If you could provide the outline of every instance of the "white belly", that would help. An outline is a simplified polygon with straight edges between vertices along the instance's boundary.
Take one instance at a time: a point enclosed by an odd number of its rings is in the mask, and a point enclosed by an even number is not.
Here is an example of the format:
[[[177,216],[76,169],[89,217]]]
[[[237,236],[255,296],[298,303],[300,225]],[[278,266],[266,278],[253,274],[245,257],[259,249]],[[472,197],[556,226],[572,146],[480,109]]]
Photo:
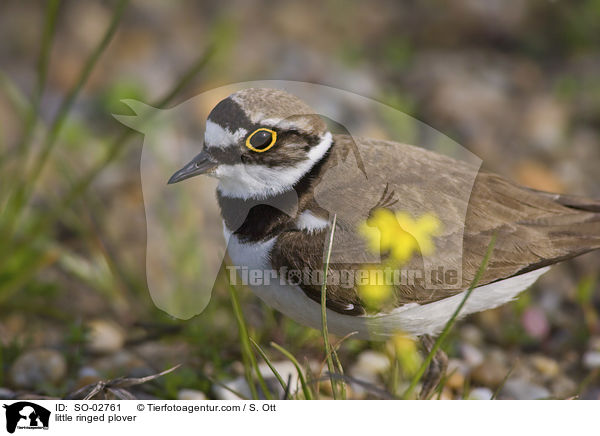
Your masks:
[[[342,336],[356,331],[355,338],[378,340],[385,340],[399,331],[416,336],[439,333],[465,296],[463,292],[454,296],[435,302],[423,305],[414,303],[405,305],[389,313],[366,316],[357,316],[343,315],[327,309],[327,324],[329,332]],[[251,286],[252,291],[267,304],[305,326],[321,329],[321,305],[306,296],[299,287],[281,283],[278,276],[267,285]],[[541,269],[475,289],[461,311],[462,316],[499,306],[511,300],[534,283],[542,274],[548,271],[549,267]],[[229,233],[224,226],[225,237],[228,242],[228,253],[235,266],[265,271],[272,269],[270,261],[270,252],[275,242],[274,238],[265,242],[248,244],[240,243],[236,236]]]

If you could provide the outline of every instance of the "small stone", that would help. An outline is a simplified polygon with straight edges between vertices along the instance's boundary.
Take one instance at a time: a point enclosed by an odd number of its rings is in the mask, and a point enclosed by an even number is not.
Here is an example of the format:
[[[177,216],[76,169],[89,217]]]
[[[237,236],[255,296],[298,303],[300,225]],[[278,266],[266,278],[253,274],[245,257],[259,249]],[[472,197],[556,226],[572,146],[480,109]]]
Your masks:
[[[479,387],[471,390],[468,397],[469,400],[491,400],[493,396],[493,392],[489,388],[483,387]]]
[[[558,363],[554,360],[545,356],[541,355],[536,355],[531,358],[531,362],[534,368],[538,371],[543,375],[549,378],[554,377],[558,375],[560,371],[560,367]]]
[[[503,397],[520,400],[528,400],[545,399],[550,397],[550,392],[544,387],[532,383],[522,379],[518,379],[511,379],[506,382],[502,390]]]
[[[231,368],[231,373],[237,375],[243,375],[245,372],[245,368],[242,362],[238,361],[234,361],[231,365],[230,370]]]
[[[95,320],[88,323],[89,333],[87,348],[91,351],[97,353],[111,353],[119,350],[123,347],[125,340],[125,335],[123,331],[119,326],[112,322],[104,320]]]
[[[54,384],[61,380],[66,375],[67,365],[65,359],[59,352],[49,349],[37,349],[25,353],[18,357],[11,367],[10,373],[10,377],[14,385],[18,387],[32,389],[37,387],[38,385],[47,383]]]
[[[240,376],[234,379],[222,382],[223,386],[214,384],[212,388],[215,398],[221,400],[236,399],[240,399],[237,395],[224,387],[225,386],[237,392],[247,398],[251,398],[251,391],[244,376]],[[298,378],[298,373],[292,362],[288,361],[278,361],[271,364],[287,384],[289,380],[290,390],[288,394],[294,397],[300,388],[300,384]],[[267,364],[263,362],[258,365],[259,370],[265,381],[270,392],[277,398],[283,398],[284,391],[273,372]],[[313,360],[309,360],[308,366],[313,374],[320,368],[320,364]],[[262,396],[262,392],[258,393]]]
[[[201,391],[190,389],[182,389],[182,390],[178,392],[177,399],[180,400],[206,400],[207,398],[205,394]]]
[[[469,374],[470,370],[469,366],[461,360],[453,358],[449,358],[448,365],[446,372],[448,378],[445,385],[457,391],[461,391],[464,386],[465,378],[466,375]]]
[[[435,395],[431,398],[433,399],[446,400],[453,400],[454,398],[452,394],[451,390],[446,387],[445,386],[442,390],[440,395]]]
[[[600,351],[588,351],[584,354],[583,359],[583,364],[586,368],[591,369],[595,369],[600,367]]]
[[[95,368],[88,366],[84,366],[79,370],[78,374],[78,378],[76,386],[78,388],[80,388],[99,381],[101,380],[101,376]]]
[[[131,373],[134,370],[143,369],[147,369],[147,366],[145,362],[133,353],[125,349],[123,349],[115,353],[100,357],[96,359],[90,364],[94,370],[102,374],[112,374],[124,371]],[[152,373],[151,368],[147,372],[148,374]]]
[[[455,371],[447,378],[445,386],[455,390],[460,390],[464,387],[465,379],[464,375],[459,371]]]
[[[585,400],[600,400],[600,388],[592,387],[594,386],[590,386],[585,389],[581,393],[578,397],[578,399]]]
[[[564,105],[560,103],[557,99],[544,96],[532,100],[523,117],[523,123],[525,132],[532,143],[537,146],[547,148],[551,148],[559,145],[566,129],[569,115]]]
[[[357,380],[373,385],[377,385],[379,381],[379,375],[388,370],[390,366],[390,361],[388,357],[383,354],[374,351],[368,350],[361,353],[360,354],[355,364],[350,367],[348,373]],[[366,397],[368,394],[368,390],[364,385],[358,384],[351,384],[357,397]]]
[[[141,359],[147,362],[152,362],[154,367],[165,367],[168,365],[172,365],[183,362],[189,359],[190,346],[188,343],[179,340],[166,342],[162,342],[158,341],[148,341],[133,347],[128,347],[127,350],[131,350],[137,356]]]
[[[10,400],[15,398],[16,394],[12,391],[6,388],[4,388],[0,387],[0,399],[3,400]]]
[[[365,380],[376,380],[378,376],[388,370],[390,366],[390,360],[386,355],[373,351],[369,350],[363,352],[359,355],[356,363],[350,368],[349,373],[354,377]]]
[[[588,348],[591,350],[600,351],[600,337],[592,337],[588,342]]]
[[[244,377],[240,376],[235,379],[227,381],[222,382],[222,385],[213,384],[213,392],[216,399],[221,400],[239,400],[245,398],[250,398],[252,397],[250,388],[247,383]],[[239,393],[242,397],[239,396],[234,393],[235,392]]]
[[[552,382],[552,393],[555,398],[562,399],[566,399],[574,396],[577,392],[578,386],[576,382],[565,376],[561,376]]]
[[[463,326],[460,330],[460,335],[462,339],[469,343],[473,345],[478,345],[482,343],[483,337],[481,330],[472,324],[468,324]]]
[[[480,350],[472,345],[467,343],[462,343],[460,346],[460,351],[463,358],[466,364],[471,368],[479,366],[484,360],[484,356]]]
[[[502,383],[509,371],[509,369],[498,359],[490,355],[485,359],[483,363],[478,366],[472,371],[471,376],[472,380],[477,384],[493,388],[498,386]]]

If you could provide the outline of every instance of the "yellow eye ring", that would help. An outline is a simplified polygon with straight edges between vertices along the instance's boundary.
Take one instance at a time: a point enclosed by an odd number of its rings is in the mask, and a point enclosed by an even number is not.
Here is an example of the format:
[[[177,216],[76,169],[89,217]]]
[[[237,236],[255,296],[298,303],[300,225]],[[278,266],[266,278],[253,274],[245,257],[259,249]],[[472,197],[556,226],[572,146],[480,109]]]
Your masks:
[[[266,128],[259,128],[247,137],[245,144],[247,148],[255,152],[261,153],[266,151],[273,147],[276,141],[277,137],[277,132],[273,130]],[[257,148],[250,143],[252,139],[258,132],[269,132],[271,135],[271,139],[270,143],[263,148]]]

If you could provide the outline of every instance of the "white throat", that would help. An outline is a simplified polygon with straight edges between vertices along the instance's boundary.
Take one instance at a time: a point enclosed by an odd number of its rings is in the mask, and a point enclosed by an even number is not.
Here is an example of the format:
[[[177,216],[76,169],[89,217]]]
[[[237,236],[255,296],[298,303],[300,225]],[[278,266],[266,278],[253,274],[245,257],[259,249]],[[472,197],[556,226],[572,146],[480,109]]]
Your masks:
[[[249,164],[219,165],[215,172],[215,176],[219,179],[218,190],[220,194],[228,197],[244,199],[263,199],[280,194],[291,189],[305,174],[309,172],[316,163],[321,160],[333,143],[331,132],[327,132],[319,143],[309,151],[307,159],[292,167],[268,167],[263,165]]]

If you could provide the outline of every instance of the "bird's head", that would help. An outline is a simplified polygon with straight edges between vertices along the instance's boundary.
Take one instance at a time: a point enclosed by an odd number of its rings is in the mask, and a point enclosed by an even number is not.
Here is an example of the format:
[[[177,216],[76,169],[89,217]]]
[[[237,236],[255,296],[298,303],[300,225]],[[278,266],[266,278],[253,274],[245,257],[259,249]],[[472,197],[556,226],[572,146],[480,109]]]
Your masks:
[[[323,120],[307,105],[295,96],[281,90],[257,88],[240,90],[219,102],[209,114],[206,124],[204,146],[201,152],[170,178],[169,183],[175,183],[200,174],[205,174],[219,178],[219,192],[230,197],[260,199],[276,195],[291,189],[326,153],[332,142],[332,136]]]

